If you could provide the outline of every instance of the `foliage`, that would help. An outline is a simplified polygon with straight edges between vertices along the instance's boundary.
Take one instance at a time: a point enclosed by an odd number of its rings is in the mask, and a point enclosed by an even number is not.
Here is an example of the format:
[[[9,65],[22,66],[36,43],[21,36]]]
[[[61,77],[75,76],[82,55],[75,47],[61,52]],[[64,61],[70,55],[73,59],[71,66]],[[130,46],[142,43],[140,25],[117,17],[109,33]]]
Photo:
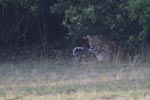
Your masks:
[[[130,14],[131,15],[129,15],[132,21],[135,21],[136,20],[140,26],[141,26],[142,30],[138,32],[137,37],[138,40],[142,40],[145,41],[150,42],[150,30],[149,32],[150,26],[150,0],[136,0],[132,1],[134,0],[129,0],[128,4],[129,2],[128,10]]]
[[[8,8],[10,6],[8,5],[13,5],[14,7],[18,7],[16,6],[20,7],[19,6],[23,8],[28,9],[29,12],[33,12],[34,13],[38,11],[39,10],[41,9],[39,9],[40,5],[40,0],[1,0],[0,3],[4,8]]]
[[[45,28],[48,27],[46,21],[49,21],[47,14],[48,16],[48,14],[61,16],[57,19],[63,24],[61,25],[66,27],[69,31],[66,36],[70,35],[71,37],[76,38],[81,38],[87,35],[101,34],[105,36],[106,38],[114,40],[120,44],[121,45],[129,45],[136,46],[136,44],[150,44],[150,0],[0,0],[0,12],[2,16],[0,16],[1,18],[10,19],[6,17],[13,15],[12,16],[14,17],[11,17],[12,22],[11,23],[16,23],[15,25],[11,25],[11,24],[2,20],[0,27],[1,30],[0,33],[9,33],[8,29],[4,30],[3,27],[5,27],[8,25],[11,29],[15,28],[13,26],[17,27],[18,22],[13,22],[19,20],[16,18],[20,18],[22,24],[29,23],[29,25],[32,25],[28,21],[29,18],[34,17],[37,22],[38,20],[39,25],[38,27],[40,31],[39,33],[46,37],[50,32],[45,33],[47,32],[44,31],[49,30]],[[22,22],[21,18],[21,14],[22,15],[24,19]],[[62,37],[62,35],[58,35],[57,38]],[[31,33],[35,33],[32,30]],[[15,15],[11,14],[15,13]],[[47,39],[45,38],[43,37],[43,39]],[[29,20],[33,21],[32,19]],[[22,33],[19,34],[23,34],[23,31]],[[56,33],[51,32],[54,34]],[[46,11],[48,10],[49,12]]]
[[[116,1],[110,0],[100,0],[102,1],[96,0],[62,0],[57,0],[57,4],[56,2],[52,7],[51,5],[51,12],[60,14],[58,13],[63,13],[64,15],[63,24],[69,29],[70,33],[74,35],[80,37],[89,34],[93,35],[94,34],[102,34],[108,38],[110,39],[114,39],[120,41],[124,43],[131,43],[148,42],[150,39],[149,40],[150,35],[149,31],[150,27],[150,0],[125,0],[127,1],[121,0],[114,0]]]

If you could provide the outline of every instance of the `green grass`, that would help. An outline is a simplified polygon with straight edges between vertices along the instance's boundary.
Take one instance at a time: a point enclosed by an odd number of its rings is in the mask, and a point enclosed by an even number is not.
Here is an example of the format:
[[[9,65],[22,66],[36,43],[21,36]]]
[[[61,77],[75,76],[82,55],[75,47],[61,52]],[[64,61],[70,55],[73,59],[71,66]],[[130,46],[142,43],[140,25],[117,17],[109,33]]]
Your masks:
[[[123,63],[117,62],[109,63],[89,62],[83,63],[85,64],[76,63],[69,59],[68,60],[60,59],[49,59],[45,60],[31,60],[21,61],[17,63],[10,62],[0,63],[0,100],[150,100],[150,66],[149,62],[143,62],[135,61],[137,62]]]

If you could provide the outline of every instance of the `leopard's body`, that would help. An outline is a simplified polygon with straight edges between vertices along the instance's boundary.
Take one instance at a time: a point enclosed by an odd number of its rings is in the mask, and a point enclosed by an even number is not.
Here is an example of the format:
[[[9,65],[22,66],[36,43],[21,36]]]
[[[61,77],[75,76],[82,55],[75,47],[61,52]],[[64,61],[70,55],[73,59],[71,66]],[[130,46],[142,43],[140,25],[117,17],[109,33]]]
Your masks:
[[[115,55],[117,53],[118,47],[116,42],[109,40],[105,39],[102,35],[95,35],[93,36],[87,36],[87,37],[89,44],[89,48],[92,50],[99,52],[99,53],[104,52],[107,57],[108,55],[111,60],[114,54]]]

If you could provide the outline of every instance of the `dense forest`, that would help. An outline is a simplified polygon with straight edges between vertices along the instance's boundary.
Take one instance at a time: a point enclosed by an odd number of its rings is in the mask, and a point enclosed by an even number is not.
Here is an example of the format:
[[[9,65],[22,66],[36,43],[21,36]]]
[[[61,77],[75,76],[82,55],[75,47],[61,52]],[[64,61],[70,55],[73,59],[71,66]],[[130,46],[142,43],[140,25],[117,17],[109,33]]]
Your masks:
[[[0,50],[7,50],[19,48],[20,49],[38,49],[42,50],[49,49],[64,49],[62,50],[70,49],[76,46],[84,44],[85,46],[86,41],[85,36],[90,35],[100,34],[108,39],[116,41],[119,45],[123,47],[127,47],[130,49],[140,50],[138,49],[141,48],[148,47],[150,43],[150,0],[0,0]]]

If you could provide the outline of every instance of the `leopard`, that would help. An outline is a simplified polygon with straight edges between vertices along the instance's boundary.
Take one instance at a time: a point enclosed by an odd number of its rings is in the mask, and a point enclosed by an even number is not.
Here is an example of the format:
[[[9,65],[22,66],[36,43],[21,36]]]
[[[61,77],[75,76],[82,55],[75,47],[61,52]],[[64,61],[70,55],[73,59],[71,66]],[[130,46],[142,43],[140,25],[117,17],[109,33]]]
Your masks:
[[[106,39],[103,35],[95,35],[91,36],[87,35],[87,38],[89,46],[89,50],[92,52],[94,52],[94,53],[97,57],[100,53],[101,56],[103,53],[103,59],[113,62],[112,61],[117,58],[118,60],[122,60],[124,62],[128,62],[132,61],[138,56],[140,55],[134,51],[127,49],[129,48],[122,47],[115,41]]]
[[[104,54],[106,59],[106,57],[109,58],[110,61],[112,61],[114,55],[117,53],[118,47],[116,42],[111,40],[106,39],[101,35],[95,35],[91,36],[87,35],[87,38],[89,46],[90,51],[91,51],[95,52],[96,50],[97,54],[102,54],[103,52],[103,56]]]

